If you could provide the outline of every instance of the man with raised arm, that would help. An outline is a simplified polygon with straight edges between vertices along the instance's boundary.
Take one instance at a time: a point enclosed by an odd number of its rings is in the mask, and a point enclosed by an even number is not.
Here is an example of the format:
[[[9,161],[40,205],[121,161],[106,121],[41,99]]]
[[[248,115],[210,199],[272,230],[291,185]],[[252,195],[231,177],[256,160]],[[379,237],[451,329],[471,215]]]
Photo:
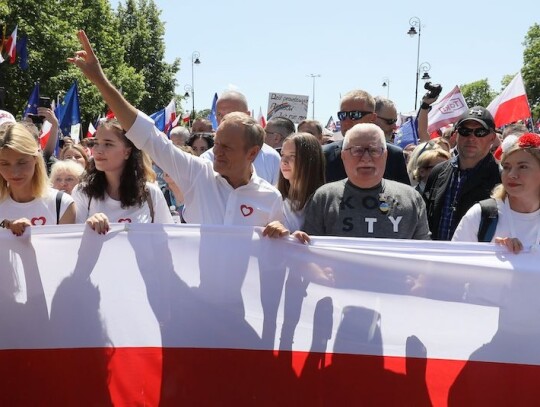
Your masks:
[[[265,131],[250,117],[244,113],[232,113],[224,117],[216,132],[214,148],[215,160],[211,162],[186,153],[175,147],[167,137],[156,128],[153,121],[126,101],[120,92],[107,79],[84,31],[79,31],[78,38],[83,47],[73,58],[68,58],[68,62],[76,65],[89,80],[96,86],[126,132],[126,136],[139,148],[148,153],[155,163],[167,173],[184,192],[185,204],[184,218],[190,223],[256,226],[263,226],[274,220],[283,220],[282,199],[279,191],[267,182],[257,176],[253,170],[252,163],[262,147]]]

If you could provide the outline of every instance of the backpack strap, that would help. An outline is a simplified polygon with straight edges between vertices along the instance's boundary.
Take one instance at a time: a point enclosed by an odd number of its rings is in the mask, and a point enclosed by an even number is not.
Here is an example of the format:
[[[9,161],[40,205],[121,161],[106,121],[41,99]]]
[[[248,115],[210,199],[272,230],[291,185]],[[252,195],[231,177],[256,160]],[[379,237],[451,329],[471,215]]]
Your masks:
[[[489,198],[479,202],[481,209],[481,219],[478,232],[478,242],[491,242],[494,236],[498,221],[498,212],[496,200],[493,198]]]
[[[56,195],[56,223],[58,226],[60,218],[60,213],[62,197],[64,193],[63,191],[58,191]]]
[[[154,223],[154,208],[152,198],[148,188],[145,189],[146,200],[148,204],[149,209],[151,218],[151,223]]]

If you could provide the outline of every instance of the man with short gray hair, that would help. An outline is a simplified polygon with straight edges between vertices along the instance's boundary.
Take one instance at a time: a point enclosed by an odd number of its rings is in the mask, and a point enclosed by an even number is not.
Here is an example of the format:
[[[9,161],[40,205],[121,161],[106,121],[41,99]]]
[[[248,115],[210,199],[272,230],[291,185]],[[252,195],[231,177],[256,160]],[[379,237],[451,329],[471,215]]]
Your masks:
[[[410,186],[383,178],[388,152],[384,133],[380,127],[373,123],[360,123],[353,126],[345,135],[341,156],[347,176],[345,179],[324,185],[316,191],[306,206],[303,231],[312,235],[406,239],[430,239],[425,205],[420,194]]]

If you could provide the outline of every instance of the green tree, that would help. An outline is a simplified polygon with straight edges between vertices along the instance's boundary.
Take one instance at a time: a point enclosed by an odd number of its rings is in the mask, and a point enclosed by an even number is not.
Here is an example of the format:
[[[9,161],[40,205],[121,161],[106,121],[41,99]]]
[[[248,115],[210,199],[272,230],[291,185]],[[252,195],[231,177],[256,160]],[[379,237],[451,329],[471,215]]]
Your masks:
[[[517,74],[510,74],[508,75],[504,75],[501,81],[501,92],[508,86],[515,76]]]
[[[487,79],[483,79],[467,84],[460,85],[461,92],[469,107],[480,106],[487,107],[496,95],[496,94],[491,88],[489,84]]]
[[[533,115],[535,118],[539,118],[540,114],[540,25],[535,22],[529,29],[525,37],[523,44],[525,48],[523,55],[524,64],[522,70],[522,74],[527,94]]]
[[[145,78],[143,95],[138,106],[142,110],[148,113],[152,113],[166,106],[175,95],[174,91],[176,82],[175,76],[180,67],[180,60],[176,59],[170,64],[164,61],[165,50],[164,39],[165,28],[164,24],[160,19],[161,12],[156,6],[153,0],[127,0],[125,5],[119,4],[117,12],[119,23],[119,31],[123,38],[126,50],[124,60]]]

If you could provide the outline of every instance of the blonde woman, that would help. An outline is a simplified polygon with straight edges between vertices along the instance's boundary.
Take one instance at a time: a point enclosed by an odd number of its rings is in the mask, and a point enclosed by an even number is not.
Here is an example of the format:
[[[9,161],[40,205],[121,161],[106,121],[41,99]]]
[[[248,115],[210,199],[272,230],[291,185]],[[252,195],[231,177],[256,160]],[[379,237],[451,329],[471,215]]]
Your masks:
[[[79,183],[81,175],[83,174],[84,170],[79,163],[71,160],[61,160],[54,163],[51,168],[51,172],[49,176],[50,183],[52,187],[58,190],[63,191],[71,195],[73,188]]]
[[[28,226],[63,224],[74,223],[76,214],[73,199],[67,194],[61,193],[50,187],[42,154],[35,139],[25,125],[18,123],[13,124],[6,124],[0,127],[0,212],[2,220],[0,226],[10,229],[15,235],[21,236]]]
[[[502,169],[501,177],[502,183],[494,189],[492,196],[495,200],[497,212],[496,228],[490,241],[505,245],[511,252],[518,253],[524,249],[538,250],[540,242],[540,134],[527,133],[519,137],[510,136],[505,139],[501,147],[502,153],[501,161]],[[463,217],[454,234],[452,241],[478,241],[482,214],[480,203],[476,204]]]

